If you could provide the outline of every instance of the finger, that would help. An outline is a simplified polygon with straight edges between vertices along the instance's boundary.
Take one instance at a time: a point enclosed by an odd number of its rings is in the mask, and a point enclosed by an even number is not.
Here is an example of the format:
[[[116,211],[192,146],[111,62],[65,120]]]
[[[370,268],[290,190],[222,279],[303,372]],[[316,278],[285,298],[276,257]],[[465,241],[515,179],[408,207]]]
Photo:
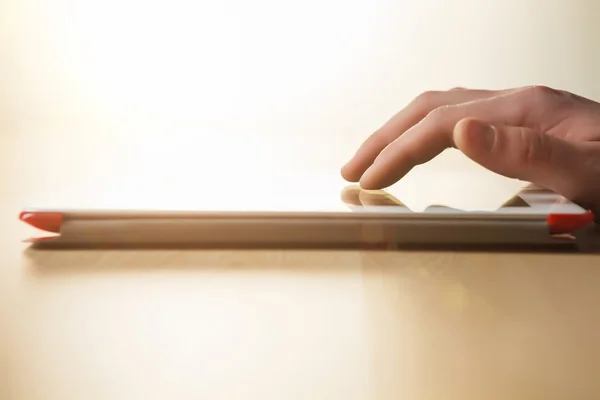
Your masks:
[[[360,179],[360,185],[365,189],[379,189],[387,187],[396,182],[409,172],[415,166],[429,161],[449,147],[453,147],[453,134],[454,127],[461,119],[469,117],[477,117],[493,123],[521,126],[526,117],[535,109],[546,106],[546,104],[538,104],[535,92],[528,89],[523,89],[484,99],[456,105],[440,107],[431,112],[421,121],[391,143],[378,155],[374,163],[367,170]]]
[[[394,196],[384,191],[368,191],[362,190],[359,195],[359,199],[364,206],[399,206],[404,207],[404,204],[401,202]]]
[[[518,195],[514,197],[505,202],[501,207],[501,208],[520,207],[527,207],[527,203]]]
[[[499,91],[481,90],[468,90],[460,88],[456,88],[449,91],[434,91],[426,92],[417,97],[405,108],[399,112],[364,142],[353,157],[342,169],[342,177],[351,182],[357,182],[363,174],[371,165],[380,152],[393,141],[424,118],[430,111],[445,105],[454,105],[492,97],[516,90],[512,89]]]
[[[590,180],[591,171],[589,167],[591,154],[590,144],[571,142],[526,128],[498,125],[494,126],[476,119],[468,118],[457,123],[454,132],[454,141],[457,148],[474,161],[494,172],[508,177],[530,182],[545,187],[574,201],[589,199],[587,191],[593,188],[594,179]],[[600,176],[596,171],[595,180],[599,180]]]
[[[342,190],[341,197],[342,202],[350,206],[362,206],[359,196],[362,190],[359,186],[354,185],[345,188]]]

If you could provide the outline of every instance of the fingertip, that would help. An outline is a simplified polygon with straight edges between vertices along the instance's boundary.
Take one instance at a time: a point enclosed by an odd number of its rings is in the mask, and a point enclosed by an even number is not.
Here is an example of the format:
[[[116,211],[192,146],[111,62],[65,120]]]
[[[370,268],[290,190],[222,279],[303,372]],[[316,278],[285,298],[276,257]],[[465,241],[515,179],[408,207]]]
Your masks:
[[[364,176],[364,174],[359,181],[360,182],[358,182],[361,189],[366,190],[374,190],[374,186],[368,176]]]
[[[352,165],[350,161],[349,163],[343,166],[340,171],[342,178],[349,182],[353,183],[357,183],[359,181],[360,177],[360,176]]]
[[[365,157],[358,153],[347,163],[342,167],[341,172],[342,177],[347,181],[353,183],[357,183],[371,166],[373,162],[374,157]]]
[[[379,190],[383,188],[383,186],[372,172],[372,169],[368,169],[363,175],[360,179],[359,184],[362,190]]]
[[[359,206],[362,205],[359,197],[362,190],[359,186],[353,185],[343,189],[341,194],[341,198],[344,203],[351,205]]]
[[[371,182],[367,180],[363,180],[361,179],[359,183],[361,189],[366,190],[377,190],[382,189],[375,185]]]
[[[469,117],[461,120],[456,124],[453,133],[453,140],[456,147],[468,155],[473,155],[482,151],[490,151],[493,145],[495,130],[491,125],[478,119]]]
[[[381,151],[388,143],[383,143],[377,137],[373,135],[363,143],[349,161],[342,167],[341,172],[343,178],[348,181],[354,183],[358,182],[365,173],[371,166]]]
[[[483,123],[475,118],[468,117],[461,120],[455,125],[453,133],[453,137],[455,144],[459,149],[463,144],[471,142],[473,138],[480,130]]]

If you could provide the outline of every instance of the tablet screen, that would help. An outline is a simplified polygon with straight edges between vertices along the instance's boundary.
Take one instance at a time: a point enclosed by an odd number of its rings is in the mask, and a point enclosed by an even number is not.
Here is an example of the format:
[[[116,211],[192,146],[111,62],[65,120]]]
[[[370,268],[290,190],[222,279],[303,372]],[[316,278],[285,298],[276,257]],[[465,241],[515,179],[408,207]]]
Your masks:
[[[467,208],[453,207],[447,203],[439,202],[431,202],[423,208],[413,208],[400,198],[388,191],[366,191],[355,185],[350,185],[335,194],[331,193],[325,200],[321,193],[301,193],[290,197],[296,192],[278,192],[268,197],[267,201],[262,202],[260,196],[252,197],[252,191],[246,192],[246,196],[225,196],[207,197],[208,201],[195,201],[189,198],[182,202],[170,202],[166,204],[137,202],[129,203],[129,207],[118,204],[105,204],[101,206],[91,207],[72,206],[68,207],[30,207],[25,209],[26,212],[44,211],[57,211],[63,213],[131,213],[136,214],[181,212],[188,213],[224,212],[261,213],[347,213],[401,215],[413,214],[444,215],[472,214],[534,216],[546,215],[551,213],[564,214],[578,214],[587,212],[575,204],[548,190],[531,186],[527,186],[494,209],[489,209],[489,204],[484,204],[479,208]],[[141,204],[151,204],[145,207]]]
[[[203,185],[201,179],[196,182],[180,182],[174,177],[169,180],[158,180],[151,176],[141,179],[115,181],[112,185],[101,190],[70,193],[65,190],[49,192],[49,197],[27,203],[27,211],[55,210],[62,211],[144,211],[228,212],[336,212],[401,214],[412,213],[463,213],[468,212],[514,214],[582,213],[582,209],[552,192],[531,186],[526,183],[475,171],[436,171],[434,175],[412,174],[384,191],[365,191],[343,180],[335,170],[328,174],[305,174],[278,176],[274,174],[267,177],[257,176],[255,180],[242,180],[212,187]]]
[[[341,194],[342,201],[350,207],[384,207],[400,207],[409,208],[404,203],[393,195],[386,191],[366,191],[362,190],[357,186],[349,186],[344,189]],[[520,193],[511,198],[498,208],[529,208],[533,207],[522,197],[530,198],[527,193],[527,189],[523,189],[525,193]],[[442,204],[432,204],[424,210],[442,208],[452,208]]]

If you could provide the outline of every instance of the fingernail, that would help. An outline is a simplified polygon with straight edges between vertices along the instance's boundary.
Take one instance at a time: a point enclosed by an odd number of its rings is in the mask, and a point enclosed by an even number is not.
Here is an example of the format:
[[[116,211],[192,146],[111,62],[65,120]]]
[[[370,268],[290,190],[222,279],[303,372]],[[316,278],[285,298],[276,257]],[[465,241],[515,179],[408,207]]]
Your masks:
[[[494,126],[481,122],[477,122],[480,124],[477,128],[479,132],[478,132],[481,136],[483,146],[487,151],[491,151],[493,148],[495,140],[496,131]]]
[[[496,130],[492,125],[482,121],[474,119],[464,119],[457,124],[457,131],[463,135],[462,137],[483,150],[487,151],[491,151],[494,145]]]

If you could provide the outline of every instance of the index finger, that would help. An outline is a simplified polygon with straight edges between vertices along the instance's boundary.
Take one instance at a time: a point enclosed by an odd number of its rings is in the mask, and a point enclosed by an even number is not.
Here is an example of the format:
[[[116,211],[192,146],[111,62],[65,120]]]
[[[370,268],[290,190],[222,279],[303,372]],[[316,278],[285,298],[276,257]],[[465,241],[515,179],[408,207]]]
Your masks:
[[[381,151],[396,139],[427,116],[433,110],[442,106],[459,104],[492,97],[511,91],[515,89],[497,91],[485,90],[470,90],[458,88],[448,91],[433,91],[425,92],[413,100],[410,104],[395,115],[378,130],[365,140],[351,160],[342,168],[342,177],[351,182],[357,182],[366,170],[370,167]]]
[[[410,171],[413,167],[431,160],[449,147],[454,147],[453,136],[454,127],[461,120],[468,117],[478,118],[487,122],[508,125],[519,126],[524,119],[524,114],[529,111],[523,105],[523,99],[515,97],[519,93],[512,92],[491,98],[436,109],[420,122],[395,140],[384,149],[360,179],[360,186],[365,189],[380,189],[390,186],[399,180]]]

